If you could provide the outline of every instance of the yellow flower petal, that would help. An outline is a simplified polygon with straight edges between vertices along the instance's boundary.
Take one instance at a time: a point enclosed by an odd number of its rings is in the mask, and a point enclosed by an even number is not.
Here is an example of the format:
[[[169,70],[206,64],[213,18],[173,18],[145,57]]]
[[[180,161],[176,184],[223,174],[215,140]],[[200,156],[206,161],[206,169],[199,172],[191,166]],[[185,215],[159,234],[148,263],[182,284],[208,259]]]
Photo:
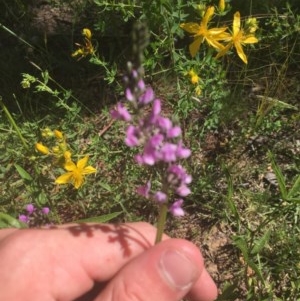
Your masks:
[[[241,44],[240,43],[236,43],[234,44],[238,55],[242,60],[246,65],[248,63],[247,58],[244,52]]]
[[[75,178],[75,176],[73,177],[74,181],[74,183],[73,183],[75,188],[78,189],[81,185],[82,187],[83,181],[84,183],[83,175],[79,173],[78,173]]]
[[[197,53],[203,40],[203,37],[197,37],[194,41],[194,42],[189,45],[189,50],[192,57],[195,57],[196,53]]]
[[[214,13],[214,6],[210,6],[207,10],[205,14],[201,23],[202,23],[204,27],[207,27],[207,25]]]
[[[77,168],[77,167],[73,161],[69,160],[65,162],[64,168],[68,171],[70,172],[74,172]]]
[[[233,44],[232,43],[228,43],[222,50],[218,52],[217,56],[215,58],[217,59],[223,56],[229,51]]]
[[[72,176],[73,176],[72,172],[67,172],[69,173],[66,173],[58,177],[55,181],[56,184],[66,184],[71,182],[72,180]]]
[[[35,148],[41,153],[45,155],[48,155],[49,154],[49,150],[48,147],[45,146],[41,143],[36,143]]]
[[[88,166],[84,168],[82,174],[84,175],[94,173],[97,171],[94,167],[90,166]]]
[[[237,12],[234,14],[233,27],[233,37],[236,37],[240,31],[240,14],[241,13]]]
[[[248,38],[247,36],[245,40],[243,40],[244,45],[245,44],[253,44],[258,42],[258,39],[256,37],[252,36],[248,36]]]
[[[77,168],[80,169],[84,169],[84,168],[86,165],[88,160],[88,156],[83,157],[85,158],[80,159],[77,163]]]
[[[200,29],[200,28],[199,24],[195,23],[182,23],[181,25],[180,23],[180,28],[181,28],[189,33],[196,34],[197,34]]]

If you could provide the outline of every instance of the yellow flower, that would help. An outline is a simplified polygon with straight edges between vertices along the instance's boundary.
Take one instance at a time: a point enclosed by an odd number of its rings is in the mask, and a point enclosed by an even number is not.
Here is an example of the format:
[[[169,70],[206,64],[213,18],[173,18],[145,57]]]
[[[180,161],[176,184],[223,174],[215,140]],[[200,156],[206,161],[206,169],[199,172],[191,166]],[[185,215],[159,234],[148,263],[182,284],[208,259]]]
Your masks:
[[[225,33],[227,27],[218,28],[214,28],[208,29],[208,23],[212,17],[214,13],[214,7],[212,6],[207,9],[203,18],[200,24],[194,23],[182,23],[180,26],[182,29],[194,35],[194,42],[190,44],[189,48],[191,56],[194,57],[199,49],[201,44],[204,40],[211,46],[218,50],[224,49],[224,46],[218,41],[227,38],[228,33]]]
[[[83,45],[76,43],[77,47],[78,46],[80,47],[75,51],[72,53],[72,57],[79,57],[80,60],[81,58],[91,54],[91,55],[94,54],[95,51],[91,40],[92,35],[90,30],[86,28],[84,28],[82,32],[82,34],[84,37],[84,45]]]
[[[67,171],[68,172],[60,176],[56,179],[55,183],[60,184],[64,184],[71,183],[77,190],[83,184],[84,180],[84,176],[88,174],[95,173],[96,169],[91,166],[87,166],[88,156],[86,156],[78,161],[76,165],[70,158],[70,153],[67,153],[66,156],[69,157],[69,160],[66,160],[64,167]]]
[[[190,77],[190,79],[191,83],[195,85],[198,84],[198,83],[200,80],[199,76],[197,75],[193,69],[191,69],[188,73],[188,74]]]
[[[45,146],[41,143],[36,143],[35,147],[36,149],[37,150],[41,153],[45,155],[48,155],[49,154],[49,150],[48,147]]]
[[[225,46],[225,48],[220,51],[216,57],[217,58],[218,58],[226,54],[233,45],[236,49],[238,55],[246,65],[248,63],[247,58],[244,52],[243,47],[244,44],[253,44],[258,42],[258,39],[251,33],[246,33],[241,27],[240,14],[241,13],[237,12],[234,15],[233,26],[233,30],[232,34],[228,39],[224,39],[224,40],[229,43]]]
[[[225,9],[225,0],[220,0],[219,2],[219,6],[218,7],[220,12],[223,12]]]

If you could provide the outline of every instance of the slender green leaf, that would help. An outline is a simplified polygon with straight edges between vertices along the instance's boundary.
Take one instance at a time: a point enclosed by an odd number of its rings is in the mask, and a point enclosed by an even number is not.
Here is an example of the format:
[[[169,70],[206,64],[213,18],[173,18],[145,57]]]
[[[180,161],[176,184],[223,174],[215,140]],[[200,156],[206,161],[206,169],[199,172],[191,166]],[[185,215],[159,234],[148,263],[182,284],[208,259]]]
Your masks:
[[[0,228],[12,228],[10,227],[17,228],[23,228],[24,226],[20,221],[13,217],[5,213],[1,212],[0,213]]]
[[[242,253],[243,256],[246,263],[248,263],[249,257],[249,249],[247,243],[243,237],[239,236],[235,236],[233,239],[234,244],[239,248]]]
[[[279,167],[276,163],[274,159],[274,157],[272,153],[270,151],[268,154],[271,161],[272,168],[276,176],[281,194],[282,197],[285,201],[287,198],[287,192],[285,180],[283,175]]]
[[[257,254],[265,247],[268,242],[270,238],[271,230],[269,229],[265,234],[254,242],[254,246],[251,251],[250,253],[253,255]]]
[[[22,179],[30,181],[34,180],[33,179],[30,174],[23,169],[20,165],[16,164],[14,164],[14,165]]]
[[[300,192],[300,175],[299,175],[291,189],[289,191],[287,197],[288,199],[292,199],[297,196]]]

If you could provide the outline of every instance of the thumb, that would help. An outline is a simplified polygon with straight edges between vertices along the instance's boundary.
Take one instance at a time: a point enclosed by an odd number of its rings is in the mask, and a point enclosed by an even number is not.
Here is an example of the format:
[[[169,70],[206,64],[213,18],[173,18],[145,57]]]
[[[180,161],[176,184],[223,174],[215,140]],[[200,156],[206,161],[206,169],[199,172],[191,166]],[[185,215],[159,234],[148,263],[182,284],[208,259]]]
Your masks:
[[[207,273],[201,273],[204,271],[203,264],[203,259],[197,247],[191,243],[185,240],[175,239],[169,239],[149,249],[128,263],[108,284],[105,288],[95,300],[102,301],[151,301],[155,300],[174,301],[179,301],[188,293],[196,282],[204,277],[209,278],[209,282],[204,278],[205,285],[202,289],[210,291],[212,288],[215,290],[214,284]],[[208,301],[213,300],[211,292],[206,293],[202,290],[198,298],[196,295],[196,300],[203,301]],[[193,299],[195,298],[195,294],[193,294]]]

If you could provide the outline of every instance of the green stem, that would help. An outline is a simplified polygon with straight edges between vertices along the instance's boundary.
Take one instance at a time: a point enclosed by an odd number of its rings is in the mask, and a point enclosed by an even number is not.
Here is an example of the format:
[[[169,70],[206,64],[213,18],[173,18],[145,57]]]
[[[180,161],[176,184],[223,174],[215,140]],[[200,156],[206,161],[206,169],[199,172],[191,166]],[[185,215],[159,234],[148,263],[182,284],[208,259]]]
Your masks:
[[[19,129],[19,128],[15,122],[12,116],[4,104],[2,100],[2,98],[0,95],[0,106],[1,106],[9,121],[11,125],[15,130],[21,141],[26,149],[28,149],[28,146],[26,141],[22,135]]]
[[[159,243],[162,239],[163,231],[164,233],[164,228],[166,220],[167,215],[168,207],[167,203],[165,203],[160,206],[160,208],[159,215],[157,225],[157,231],[156,235],[155,244]]]

